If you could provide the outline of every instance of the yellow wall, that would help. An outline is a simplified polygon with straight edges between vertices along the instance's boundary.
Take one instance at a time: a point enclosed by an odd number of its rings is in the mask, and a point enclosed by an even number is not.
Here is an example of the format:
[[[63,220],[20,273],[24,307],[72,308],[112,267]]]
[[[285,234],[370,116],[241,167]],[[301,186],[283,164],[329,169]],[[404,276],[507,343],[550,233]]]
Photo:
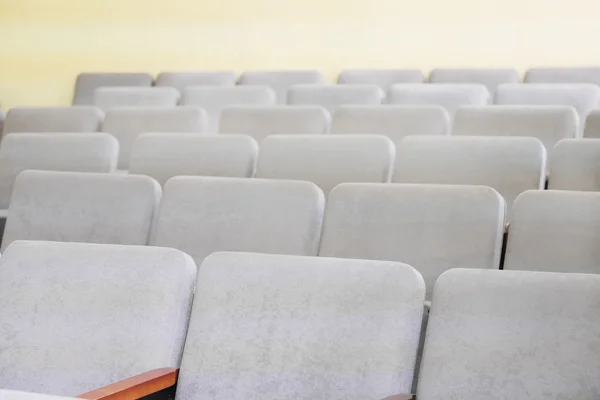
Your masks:
[[[154,74],[161,70],[198,69],[315,68],[323,70],[332,81],[341,68],[384,67],[418,67],[426,71],[435,66],[513,66],[521,70],[534,65],[600,64],[600,2],[595,0],[203,0],[0,0],[0,102],[3,108],[20,105],[66,105],[70,103],[75,75],[82,71],[148,71]]]

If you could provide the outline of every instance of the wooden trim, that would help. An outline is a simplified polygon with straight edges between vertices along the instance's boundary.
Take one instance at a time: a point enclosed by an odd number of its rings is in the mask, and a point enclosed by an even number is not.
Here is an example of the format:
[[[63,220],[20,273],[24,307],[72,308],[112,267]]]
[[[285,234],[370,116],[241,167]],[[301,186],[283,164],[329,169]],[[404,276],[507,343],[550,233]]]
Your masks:
[[[163,368],[150,371],[109,385],[77,396],[79,398],[89,400],[131,400],[138,399],[168,388],[176,384],[178,373],[178,369],[170,368]]]

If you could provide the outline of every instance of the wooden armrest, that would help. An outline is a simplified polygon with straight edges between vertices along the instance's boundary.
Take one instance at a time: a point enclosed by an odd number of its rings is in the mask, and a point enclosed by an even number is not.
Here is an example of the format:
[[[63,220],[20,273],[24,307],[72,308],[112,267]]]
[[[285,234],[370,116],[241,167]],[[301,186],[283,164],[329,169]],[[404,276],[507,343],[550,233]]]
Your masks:
[[[395,395],[387,397],[381,400],[415,400],[416,398],[416,396],[412,394],[397,394],[399,395]]]
[[[109,385],[77,396],[79,398],[90,400],[132,400],[141,398],[168,388],[176,384],[178,373],[178,369],[172,368],[163,368],[150,371]]]

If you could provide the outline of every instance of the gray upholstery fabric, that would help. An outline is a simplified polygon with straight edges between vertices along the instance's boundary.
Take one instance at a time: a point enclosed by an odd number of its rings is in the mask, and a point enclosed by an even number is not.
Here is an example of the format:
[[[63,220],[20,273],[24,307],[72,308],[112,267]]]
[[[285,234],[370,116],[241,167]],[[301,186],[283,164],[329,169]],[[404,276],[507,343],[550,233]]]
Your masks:
[[[323,256],[398,261],[413,265],[423,276],[430,296],[434,283],[440,274],[451,268],[499,268],[506,207],[503,199],[493,189],[479,186],[375,184],[347,183],[339,185],[330,194],[326,210],[319,255]]]
[[[177,400],[227,399],[232,400],[253,398],[289,400],[294,399],[336,400],[349,399],[380,399],[396,393],[410,392],[421,323],[425,288],[422,277],[410,266],[392,262],[354,260],[239,253],[218,253],[207,258],[199,269],[198,284],[177,392]]]
[[[109,244],[147,245],[152,221],[160,199],[161,191],[160,185],[150,177],[131,175],[37,171],[23,171],[15,181],[2,246],[3,250],[14,240],[44,240],[66,242],[79,242]]]
[[[413,136],[405,138],[397,144],[396,166],[393,181],[400,183],[424,183],[437,184],[480,185],[492,187],[500,193],[506,201],[509,211],[518,194],[530,189],[544,189],[546,174],[546,150],[539,139],[524,137],[475,137]]]
[[[119,149],[118,141],[110,135],[101,133],[86,134],[82,133],[48,134],[44,133],[32,134],[9,134],[4,138],[0,147],[0,209],[8,208],[12,192],[13,182],[22,171],[31,169],[40,170],[107,173],[115,171],[116,167]]]
[[[505,263],[505,269],[562,272],[600,273],[600,255],[598,243],[600,239],[600,192],[554,191],[547,191],[531,191],[523,193],[515,202],[508,239]]]
[[[423,400],[454,399],[491,400],[520,399],[597,399],[600,394],[600,381],[597,374],[600,369],[600,321],[597,317],[600,304],[600,277],[594,275],[482,270],[452,270],[440,277],[434,292],[416,398]]]
[[[234,133],[250,135],[260,143],[265,137],[275,134],[324,134],[328,132],[331,124],[331,116],[325,108],[318,106],[232,106],[224,109],[221,116],[220,133]]]
[[[273,71],[258,70],[256,71],[246,71],[240,76],[240,85],[265,85],[270,87],[275,91],[277,104],[286,104],[287,100],[288,90],[290,86],[300,84],[325,84],[325,79],[321,72],[313,70],[301,70]]]
[[[196,266],[189,256],[177,250],[139,246],[125,246],[21,241],[12,244],[2,255],[0,262],[0,379],[3,388],[61,395],[77,395],[153,369],[179,366],[188,323],[196,275]]]
[[[549,153],[550,170],[549,181],[549,189],[562,190],[593,191],[600,191],[600,139],[566,139],[559,142]]]
[[[98,108],[89,106],[80,106],[78,107],[73,107],[13,108],[8,111],[3,130],[4,135],[15,132],[27,132],[31,133],[40,132],[96,132],[100,130],[100,126],[104,118],[104,113]]]
[[[181,106],[168,108],[156,107],[136,107],[113,110],[108,112],[102,128],[104,132],[110,133],[118,139],[120,144],[119,169],[128,169],[130,156],[134,142],[141,133],[156,132],[202,133],[206,132],[208,123],[206,114],[202,109],[195,107],[185,107]]]
[[[153,79],[152,75],[145,73],[83,73],[78,75],[75,85],[73,105],[93,105],[94,91],[100,87],[111,87],[122,86],[133,87],[135,86],[148,87],[152,86]]]
[[[423,83],[425,80],[425,76],[421,70],[413,69],[371,69],[369,70],[343,70],[340,74],[338,80],[338,84],[371,84],[379,86],[386,91],[391,85],[399,83]]]
[[[0,400],[73,400],[76,398],[50,395],[19,391],[13,391],[0,389]]]
[[[587,83],[600,84],[600,67],[547,67],[545,68],[532,68],[527,71],[525,77],[525,82],[530,83]]]
[[[575,109],[570,106],[561,106],[493,105],[495,106],[465,107],[459,108],[455,116],[452,135],[481,136],[525,136],[536,137],[542,141],[548,151],[561,139],[579,137],[579,117]]]
[[[295,105],[320,105],[327,109],[331,112],[339,106],[348,105],[377,105],[382,103],[385,97],[385,92],[377,85],[349,85],[296,85],[290,88],[288,94],[288,104]]]
[[[389,138],[381,135],[276,135],[266,138],[261,144],[256,174],[257,178],[303,180],[315,183],[327,194],[338,184],[348,182],[376,182],[384,183],[390,181],[395,157],[395,146]]]
[[[188,175],[234,177],[251,177],[254,171],[258,154],[258,144],[251,137],[243,135],[208,135],[165,133],[150,133],[140,135],[136,141],[132,150],[129,173],[147,175],[155,179],[163,186],[173,176]]]
[[[94,105],[106,111],[126,107],[173,107],[177,105],[181,96],[179,91],[170,87],[102,87],[95,90],[94,95]]]
[[[224,109],[229,106],[240,105],[274,105],[276,101],[275,92],[270,88],[266,86],[245,86],[225,87],[207,86],[199,87],[188,87],[184,92],[182,102],[183,105],[191,105],[201,107],[207,111],[209,119],[207,133],[215,133],[219,132],[219,123],[221,119],[221,114]],[[231,132],[234,133],[246,133],[244,132]]]
[[[156,80],[155,86],[168,86],[173,87],[183,93],[186,88],[190,86],[235,86],[237,79],[235,72],[231,71],[197,71],[195,72],[163,72],[159,74]]]
[[[317,255],[325,200],[323,193],[316,185],[306,182],[252,179],[203,177],[174,177],[166,183],[150,244],[177,248],[190,254],[199,263],[210,254],[217,251],[243,251],[297,255]]]
[[[592,110],[587,116],[587,118],[582,120],[582,124],[584,124],[584,130],[583,137],[588,138],[600,138],[600,110]]]
[[[517,70],[510,68],[436,68],[431,71],[429,79],[430,83],[473,83],[482,84],[486,86],[490,93],[494,93],[498,85],[506,83],[520,83],[520,77]]]

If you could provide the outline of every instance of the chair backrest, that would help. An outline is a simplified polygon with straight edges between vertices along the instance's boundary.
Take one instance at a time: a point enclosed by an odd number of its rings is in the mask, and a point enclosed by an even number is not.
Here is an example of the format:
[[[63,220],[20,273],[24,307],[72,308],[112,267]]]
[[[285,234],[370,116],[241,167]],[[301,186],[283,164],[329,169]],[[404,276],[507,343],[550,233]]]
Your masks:
[[[186,88],[190,86],[235,86],[237,79],[235,72],[231,71],[191,71],[189,72],[163,72],[159,74],[156,80],[155,86],[166,86],[173,87],[183,93]]]
[[[600,192],[559,191],[549,190],[547,191],[529,191],[524,193],[515,200],[508,238],[504,269],[561,272],[600,273],[600,254],[598,250],[598,243],[600,239]]]
[[[321,188],[326,195],[338,184],[348,182],[375,182],[384,183],[390,181],[395,157],[395,147],[392,141],[385,136],[379,135],[276,135],[266,138],[261,145],[256,174],[257,178],[303,180],[312,182]]]
[[[271,399],[379,399],[402,392],[410,392],[421,326],[425,290],[422,276],[408,265],[392,262],[238,253],[217,253],[207,258],[199,269],[197,290],[179,379],[176,400],[223,398],[241,400],[255,396]],[[244,329],[232,329],[232,323],[238,325]]]
[[[38,240],[111,244],[143,245],[147,244],[152,221],[160,199],[161,189],[157,182],[146,176],[66,172],[34,171],[23,171],[15,180],[2,245],[2,250],[15,240]]]
[[[106,116],[102,130],[113,135],[119,140],[120,149],[118,169],[128,169],[130,157],[134,142],[141,133],[155,132],[188,133],[206,133],[208,123],[206,114],[201,108],[180,106],[168,108],[154,107],[133,107],[109,111]]]
[[[80,394],[153,369],[179,366],[188,324],[197,268],[189,256],[177,250],[139,246],[129,246],[19,241],[7,248],[0,260],[0,319],[3,323],[0,338],[0,380],[3,388],[66,395]]]
[[[316,185],[306,182],[273,180],[207,177],[176,177],[169,180],[166,185],[151,239],[151,245],[174,247],[187,252],[199,263],[210,254],[217,251],[243,251],[297,255],[317,255],[325,200],[323,193]]]
[[[492,105],[494,106],[464,107],[459,108],[455,116],[452,135],[477,136],[525,136],[536,137],[542,141],[548,151],[561,139],[579,137],[579,117],[575,109],[570,106],[562,106]]]
[[[600,84],[600,67],[547,67],[545,68],[532,68],[527,71],[525,77],[525,83],[587,83]]]
[[[331,116],[325,108],[318,106],[287,106],[233,106],[225,108],[221,113],[220,133],[246,134],[251,136],[260,143],[265,137],[275,134],[324,134],[328,132],[331,124]]]
[[[369,70],[343,70],[340,74],[338,80],[338,84],[367,84],[376,85],[387,91],[391,85],[401,83],[423,83],[425,80],[425,76],[421,70],[413,69],[371,69]]]
[[[550,170],[548,188],[556,190],[600,191],[600,139],[564,139],[556,144],[554,148],[550,150],[549,156]]]
[[[94,104],[94,91],[100,87],[114,87],[118,86],[133,87],[152,87],[153,79],[152,75],[145,73],[82,73],[77,76],[74,93],[73,105],[90,105]]]
[[[430,83],[473,83],[482,84],[486,86],[490,93],[494,93],[498,85],[506,83],[519,83],[520,77],[517,70],[510,68],[436,68],[431,71],[429,79]]]
[[[385,97],[385,93],[378,85],[295,85],[289,89],[288,98],[288,104],[295,105],[320,105],[332,112],[338,107],[344,105],[376,105],[381,104]]]
[[[81,133],[49,134],[44,133],[30,134],[10,134],[4,138],[0,147],[0,209],[8,209],[14,181],[22,171],[34,169],[39,170],[106,173],[115,172],[119,149],[118,141],[110,135],[102,133],[85,134]]]
[[[393,181],[399,183],[417,183],[461,185],[480,185],[492,187],[503,196],[510,210],[514,201],[519,194],[529,189],[544,189],[546,176],[546,150],[539,139],[524,137],[462,137],[440,136],[410,136],[397,143],[397,151],[396,164]]]
[[[588,138],[600,138],[600,110],[592,110],[587,116],[586,118],[581,120],[584,131],[583,133],[583,137]]]
[[[441,273],[451,268],[499,268],[506,208],[504,201],[499,194],[490,188],[477,186],[374,184],[349,183],[340,185],[331,192],[327,204],[319,256],[400,261],[414,266],[424,277],[429,296],[436,280]]]
[[[27,108],[23,107],[10,109],[7,114],[3,130],[3,135],[18,132],[34,133],[41,132],[75,132],[82,133],[95,132],[99,131],[105,114],[98,108],[90,106],[80,106],[78,107],[59,107]]]
[[[202,107],[208,113],[208,133],[215,133],[219,132],[219,124],[222,112],[227,107],[237,105],[272,105],[276,103],[275,93],[272,89],[266,86],[235,86],[231,87],[221,86],[193,86],[187,88],[184,92],[181,104]],[[231,132],[240,134],[246,132]]]
[[[434,291],[417,390],[417,398],[421,400],[452,399],[594,399],[600,392],[600,381],[597,374],[600,369],[600,321],[597,317],[600,304],[600,276],[516,271],[452,270],[441,276]]]
[[[126,107],[173,107],[177,105],[181,96],[178,90],[170,87],[102,87],[95,90],[94,95],[94,105],[106,111]]]
[[[259,147],[255,140],[245,135],[209,135],[166,133],[149,133],[140,135],[135,142],[131,156],[129,173],[151,176],[163,186],[171,177],[184,175],[199,176],[244,177],[248,178],[253,176]]]
[[[265,85],[270,87],[276,92],[276,104],[286,104],[287,100],[288,92],[289,87],[298,84],[325,84],[325,79],[321,72],[314,70],[299,70],[277,71],[255,70],[257,71],[247,71],[242,74],[240,78],[240,85]]]

